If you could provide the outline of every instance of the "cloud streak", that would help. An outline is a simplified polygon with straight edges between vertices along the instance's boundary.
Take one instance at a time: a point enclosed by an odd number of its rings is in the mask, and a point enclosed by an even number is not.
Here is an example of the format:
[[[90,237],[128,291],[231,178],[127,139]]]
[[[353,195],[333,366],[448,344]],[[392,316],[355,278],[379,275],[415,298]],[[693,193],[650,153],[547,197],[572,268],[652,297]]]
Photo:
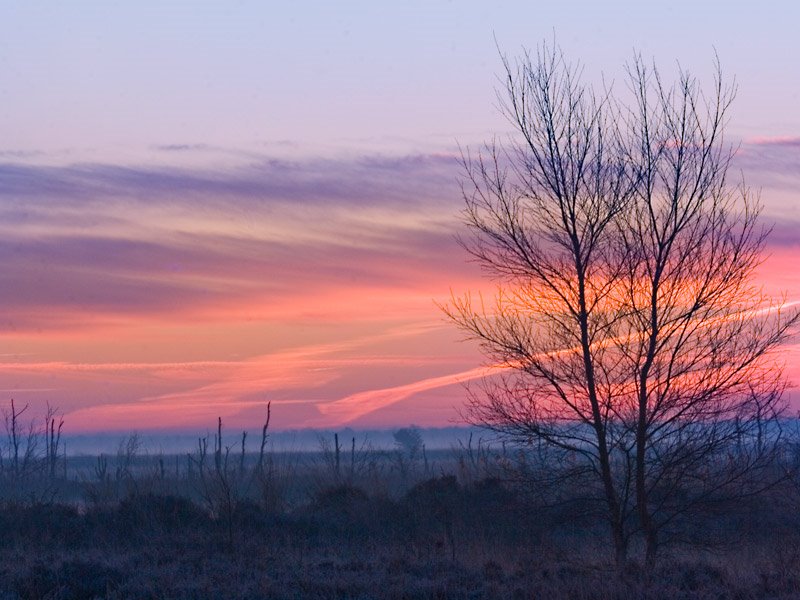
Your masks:
[[[800,180],[800,138],[794,137],[756,137],[748,140],[744,140],[734,160],[734,167],[742,170],[746,180],[749,184],[768,189],[787,190],[796,191]]]
[[[317,204],[334,201],[348,207],[417,203],[442,198],[443,193],[451,199],[457,196],[452,185],[459,172],[457,156],[449,154],[429,154],[394,157],[381,155],[358,157],[351,159],[313,159],[293,160],[264,158],[225,168],[132,166],[97,163],[83,163],[60,166],[35,165],[18,163],[0,163],[0,197],[11,198],[42,199],[46,198],[59,203],[104,198],[134,198],[144,203],[169,198],[174,202],[193,202],[196,198],[216,199],[224,204],[234,199],[241,203],[299,202]],[[173,151],[189,151],[189,147],[175,145]]]
[[[143,379],[166,379],[185,382],[179,389],[124,401],[76,406],[68,414],[69,421],[82,430],[90,429],[92,423],[102,422],[106,428],[124,429],[143,424],[171,426],[179,422],[184,426],[204,427],[218,417],[246,421],[247,415],[263,408],[267,399],[284,407],[276,417],[277,427],[326,426],[335,422],[330,418],[321,418],[318,407],[329,400],[339,387],[349,387],[354,380],[373,385],[392,372],[401,372],[421,362],[439,368],[450,366],[451,358],[386,353],[386,349],[418,340],[420,335],[435,333],[438,327],[405,326],[327,344],[313,344],[279,351],[238,361],[202,361],[179,363],[107,363],[93,364],[20,362],[0,365],[0,377],[6,372],[27,372],[54,376],[132,377]],[[373,377],[365,376],[365,372],[373,372]],[[384,350],[376,355],[375,348]]]
[[[429,378],[407,384],[392,387],[359,392],[329,403],[319,403],[318,408],[321,413],[338,424],[349,422],[401,401],[416,394],[452,385],[462,384],[472,380],[485,378],[497,372],[499,368],[489,367],[478,367],[451,374]]]
[[[443,270],[466,276],[470,272],[452,240],[454,201],[452,189],[455,161],[450,155],[424,155],[393,158],[378,156],[341,160],[266,160],[232,169],[127,167],[95,164],[58,166],[0,164],[0,297],[6,309],[0,328],[15,332],[39,327],[66,328],[90,321],[103,322],[121,317],[209,313],[235,305],[286,304],[302,290],[308,294],[332,297],[334,288],[416,290],[431,285]]]

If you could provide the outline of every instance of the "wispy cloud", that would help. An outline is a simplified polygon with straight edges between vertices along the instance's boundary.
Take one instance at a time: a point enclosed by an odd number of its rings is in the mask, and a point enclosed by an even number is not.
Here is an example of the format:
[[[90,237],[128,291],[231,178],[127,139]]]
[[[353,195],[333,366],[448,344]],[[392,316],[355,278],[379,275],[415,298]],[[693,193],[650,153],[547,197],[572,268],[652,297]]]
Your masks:
[[[794,136],[757,136],[748,138],[743,141],[745,147],[750,146],[773,147],[783,147],[800,148],[800,137]]]
[[[430,154],[395,157],[376,155],[337,160],[320,158],[291,160],[276,158],[264,158],[225,168],[155,167],[92,163],[52,166],[12,163],[0,164],[0,196],[68,199],[133,198],[146,202],[170,194],[173,202],[193,202],[196,198],[265,202],[285,201],[324,202],[335,200],[351,206],[369,202],[370,206],[412,202],[416,204],[433,199],[442,200],[442,192],[452,197],[453,189],[448,193],[441,183],[453,184],[458,173],[458,160],[451,154]],[[179,144],[160,148],[179,152],[198,148]]]
[[[456,162],[449,154],[390,157],[376,155],[351,159],[261,160],[230,168],[141,167],[97,164],[46,166],[0,163],[0,298],[5,308],[0,330],[13,331],[86,325],[88,321],[103,322],[129,316],[206,314],[233,306],[304,304],[307,296],[334,298],[342,288],[380,295],[390,289],[413,293],[430,287],[443,271],[466,274],[470,269],[456,250],[452,235],[458,197],[454,184]]]
[[[338,423],[336,416],[322,418],[317,410],[320,405],[335,398],[340,386],[350,387],[352,378],[374,386],[383,376],[423,362],[428,366],[448,368],[452,358],[387,353],[384,348],[402,344],[404,340],[414,342],[422,335],[433,332],[439,327],[428,325],[399,327],[335,342],[302,346],[237,361],[202,361],[182,363],[112,363],[90,364],[60,363],[28,363],[0,364],[0,373],[25,371],[43,373],[58,377],[73,374],[108,376],[117,375],[167,379],[185,383],[180,389],[120,402],[108,402],[76,407],[67,414],[70,423],[82,430],[91,429],[93,423],[103,423],[106,428],[130,428],[142,424],[172,426],[179,422],[184,426],[205,427],[218,416],[237,419],[239,423],[250,413],[262,409],[268,400],[284,406],[276,415],[276,426],[281,428],[317,425],[325,426]],[[359,410],[365,415],[378,407],[365,403]]]
[[[742,170],[748,183],[760,187],[774,189],[786,189],[796,191],[800,180],[800,137],[755,137],[743,141],[734,161],[734,166]]]
[[[330,419],[333,424],[341,424],[346,423],[406,399],[415,394],[448,386],[465,383],[472,380],[484,378],[497,372],[497,368],[485,367],[479,367],[451,374],[429,378],[402,385],[359,392],[334,401],[319,404],[318,409],[321,413]]]
[[[182,143],[184,144],[166,144],[154,146],[154,149],[167,152],[193,152],[210,150],[213,148],[207,144],[198,143],[188,144]]]

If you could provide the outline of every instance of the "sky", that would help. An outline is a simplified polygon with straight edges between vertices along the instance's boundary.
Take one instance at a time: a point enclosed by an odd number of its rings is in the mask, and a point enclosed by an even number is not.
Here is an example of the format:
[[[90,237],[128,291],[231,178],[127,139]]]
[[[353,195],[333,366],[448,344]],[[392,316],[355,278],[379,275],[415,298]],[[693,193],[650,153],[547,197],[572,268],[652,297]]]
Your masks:
[[[496,100],[501,50],[511,56],[554,38],[571,59],[582,61],[588,81],[617,85],[635,49],[671,76],[678,64],[709,82],[716,52],[725,73],[739,88],[726,133],[740,148],[733,168],[761,193],[765,223],[775,226],[758,279],[771,294],[800,300],[800,276],[795,264],[800,251],[800,43],[796,35],[800,4],[785,2],[743,3],[541,2],[186,2],[141,0],[137,2],[8,2],[0,4],[0,347],[0,405],[13,398],[37,411],[48,402],[61,409],[71,432],[207,428],[221,415],[232,427],[259,425],[270,400],[276,428],[438,426],[458,423],[466,382],[485,374],[483,357],[443,316],[437,305],[458,291],[486,289],[488,284],[453,239],[460,227],[459,151],[510,131]],[[794,345],[785,354],[792,375],[798,352]]]

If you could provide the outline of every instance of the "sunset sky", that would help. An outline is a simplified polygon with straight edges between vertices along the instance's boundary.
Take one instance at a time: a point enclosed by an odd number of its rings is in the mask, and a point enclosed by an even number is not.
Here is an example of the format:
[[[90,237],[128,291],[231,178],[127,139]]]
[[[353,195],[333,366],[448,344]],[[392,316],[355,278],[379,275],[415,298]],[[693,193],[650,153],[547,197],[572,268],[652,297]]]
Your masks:
[[[310,2],[99,2],[6,2],[0,9],[0,405],[13,398],[38,410],[48,401],[62,409],[69,431],[206,428],[220,415],[237,428],[258,424],[270,399],[276,428],[453,424],[464,395],[462,382],[484,373],[482,355],[442,315],[436,304],[455,292],[488,287],[455,241],[460,207],[458,150],[510,132],[495,106],[500,47],[510,55],[555,37],[569,57],[584,63],[586,80],[623,85],[623,66],[637,48],[671,79],[677,62],[709,82],[715,51],[739,90],[727,130],[730,141],[741,144],[732,175],[761,190],[765,223],[774,226],[767,260],[757,275],[769,293],[800,301],[800,44],[796,34],[800,3],[669,2],[655,6],[640,2]],[[800,351],[792,345],[784,355],[793,379],[800,382]]]

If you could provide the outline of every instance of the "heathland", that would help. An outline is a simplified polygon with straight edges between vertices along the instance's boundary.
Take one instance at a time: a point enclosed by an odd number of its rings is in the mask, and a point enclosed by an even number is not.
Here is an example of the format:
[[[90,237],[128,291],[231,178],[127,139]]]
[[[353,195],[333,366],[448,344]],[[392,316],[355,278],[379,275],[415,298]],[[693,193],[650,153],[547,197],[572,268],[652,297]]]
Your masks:
[[[423,433],[414,427],[395,431],[393,447],[373,447],[368,438],[321,435],[314,451],[273,450],[267,431],[257,440],[218,429],[199,438],[192,452],[164,455],[142,449],[139,436],[126,437],[113,454],[65,458],[53,420],[45,430],[10,431],[2,456],[2,504],[0,516],[0,587],[2,599],[178,598],[796,598],[800,592],[800,482],[795,474],[800,451],[788,440],[775,484],[753,497],[713,497],[678,516],[665,531],[663,551],[654,569],[646,570],[635,558],[621,570],[609,551],[607,527],[598,491],[555,477],[541,448],[505,445],[474,434],[448,449],[426,449]]]

